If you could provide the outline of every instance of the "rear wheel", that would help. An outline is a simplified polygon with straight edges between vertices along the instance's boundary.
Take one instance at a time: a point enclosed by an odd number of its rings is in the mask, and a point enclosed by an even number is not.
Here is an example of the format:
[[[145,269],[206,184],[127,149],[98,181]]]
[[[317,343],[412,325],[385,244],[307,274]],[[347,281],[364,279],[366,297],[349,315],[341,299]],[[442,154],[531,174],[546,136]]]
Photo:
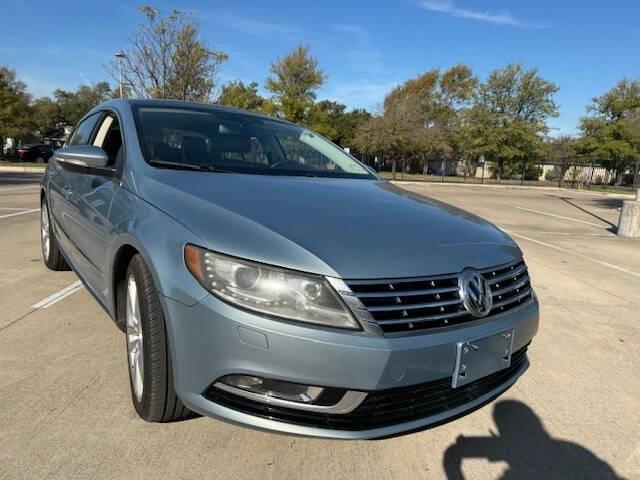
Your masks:
[[[46,266],[50,269],[56,271],[65,271],[70,269],[60,250],[52,228],[51,219],[46,198],[43,198],[41,205],[41,241],[43,260]]]
[[[140,417],[149,422],[167,422],[182,419],[193,415],[182,403],[175,392],[173,381],[170,355],[163,312],[159,297],[154,285],[151,273],[140,255],[136,254],[131,260],[125,279],[125,308],[126,344],[132,400],[135,408]]]
[[[44,158],[43,158],[39,156],[35,159],[36,163],[40,164],[45,163],[45,162]]]

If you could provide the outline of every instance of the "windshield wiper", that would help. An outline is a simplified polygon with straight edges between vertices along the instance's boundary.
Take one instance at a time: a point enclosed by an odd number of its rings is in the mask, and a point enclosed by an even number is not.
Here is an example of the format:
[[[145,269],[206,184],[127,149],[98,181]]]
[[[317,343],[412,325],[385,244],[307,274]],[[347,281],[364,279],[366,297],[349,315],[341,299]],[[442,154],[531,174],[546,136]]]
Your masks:
[[[235,173],[228,170],[220,169],[212,165],[202,164],[194,164],[174,162],[167,161],[153,160],[147,161],[150,165],[162,168],[181,170],[187,170],[208,172],[227,173]]]

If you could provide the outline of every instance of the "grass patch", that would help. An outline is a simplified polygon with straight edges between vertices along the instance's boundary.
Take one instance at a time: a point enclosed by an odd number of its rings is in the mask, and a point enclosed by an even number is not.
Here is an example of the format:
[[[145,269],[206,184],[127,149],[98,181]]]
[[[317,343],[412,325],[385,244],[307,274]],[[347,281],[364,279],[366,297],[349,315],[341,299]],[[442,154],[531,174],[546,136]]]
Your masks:
[[[526,180],[522,182],[518,180],[502,179],[499,183],[495,178],[485,177],[484,181],[476,177],[448,176],[435,175],[413,174],[397,172],[395,181],[414,181],[428,183],[444,183],[470,184],[501,185],[508,185],[538,187],[551,187],[589,192],[612,193],[628,194],[635,192],[636,187],[628,186],[622,186],[592,185],[589,187],[578,185],[574,186],[566,180],[560,188],[557,181],[552,182],[546,181]],[[392,180],[392,173],[386,171],[382,172],[378,172],[378,176],[388,180]]]

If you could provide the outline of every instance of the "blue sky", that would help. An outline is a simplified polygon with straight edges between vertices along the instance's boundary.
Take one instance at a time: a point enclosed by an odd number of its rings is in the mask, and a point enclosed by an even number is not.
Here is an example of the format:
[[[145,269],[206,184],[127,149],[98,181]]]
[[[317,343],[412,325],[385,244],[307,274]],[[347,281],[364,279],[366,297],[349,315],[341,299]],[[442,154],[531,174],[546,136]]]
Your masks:
[[[271,61],[300,43],[308,45],[329,77],[318,97],[338,100],[352,107],[363,107],[375,111],[391,87],[425,70],[437,67],[445,68],[459,62],[467,63],[483,79],[492,69],[514,61],[539,68],[543,75],[561,87],[556,99],[560,107],[560,117],[550,121],[553,133],[575,133],[577,124],[591,98],[604,92],[623,77],[640,78],[640,2],[636,0],[602,1],[591,0],[481,1],[462,0],[334,1],[315,2],[293,1],[204,1],[191,0],[168,2],[157,0],[151,3],[167,12],[173,8],[195,12],[200,20],[203,33],[213,47],[226,51],[231,57],[221,70],[221,80],[265,81]],[[79,85],[110,79],[104,68],[118,49],[126,48],[129,36],[142,18],[135,8],[142,3],[0,0],[1,19],[0,62],[15,69],[35,96],[49,95],[55,88],[74,89]]]

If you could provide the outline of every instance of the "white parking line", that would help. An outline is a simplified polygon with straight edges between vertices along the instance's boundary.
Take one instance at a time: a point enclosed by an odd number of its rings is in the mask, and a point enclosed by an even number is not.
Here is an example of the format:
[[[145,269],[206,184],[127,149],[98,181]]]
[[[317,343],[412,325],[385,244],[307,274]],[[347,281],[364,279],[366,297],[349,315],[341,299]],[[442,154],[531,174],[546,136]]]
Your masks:
[[[614,238],[618,238],[616,234],[612,233],[593,233],[571,232],[544,231],[532,230],[520,230],[526,233],[545,234],[554,235],[577,236],[590,236],[601,237]]]
[[[0,207],[0,210],[18,211],[24,211],[29,210],[31,209],[25,208],[7,207]]]
[[[16,216],[31,213],[38,212],[41,210],[38,208],[36,209],[31,209],[14,213],[4,215],[0,216],[0,219],[2,219]]]
[[[593,257],[579,253],[538,240],[510,231],[504,229],[500,229],[509,235],[556,250],[568,254],[586,259],[591,262],[599,264],[625,273],[640,278],[640,273],[626,269],[626,268],[595,259]]]
[[[555,214],[526,208],[517,206],[514,206],[513,208],[521,210],[548,216],[580,223],[598,227],[602,228],[603,225],[573,218]]]
[[[1,188],[0,187],[0,192],[18,190],[27,189],[31,188],[35,188],[39,187],[39,184],[33,184],[33,185],[17,187]]]
[[[83,288],[83,286],[80,280],[79,280],[57,292],[31,306],[32,309],[48,308],[58,302],[70,295]]]

